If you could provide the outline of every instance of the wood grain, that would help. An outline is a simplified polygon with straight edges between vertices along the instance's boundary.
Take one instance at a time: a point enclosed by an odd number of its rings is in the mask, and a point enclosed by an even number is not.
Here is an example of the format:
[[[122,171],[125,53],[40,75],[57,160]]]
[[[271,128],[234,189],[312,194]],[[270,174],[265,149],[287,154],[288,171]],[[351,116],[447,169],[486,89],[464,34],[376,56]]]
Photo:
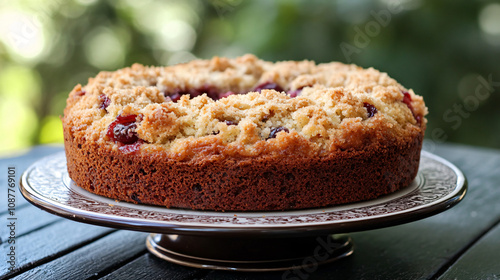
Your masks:
[[[17,269],[15,273],[24,271],[35,267],[88,244],[114,231],[113,229],[89,225],[75,222],[68,220],[64,220],[16,239],[16,249],[17,263],[16,267]],[[4,260],[0,264],[0,277],[12,274],[7,270],[8,265]],[[6,252],[11,245],[7,243],[1,245],[1,252]]]
[[[124,231],[115,232],[95,241],[88,245],[71,252],[43,265],[34,268],[13,279],[85,279],[105,274],[119,264],[127,262],[141,254],[146,253],[145,240],[147,233]]]
[[[490,231],[476,243],[449,268],[439,279],[441,280],[452,279],[463,280],[476,279],[500,279],[500,225],[498,225],[491,231]]]
[[[100,279],[112,280],[113,279],[119,280],[124,279],[137,279],[160,280],[167,279],[171,280],[192,279],[196,279],[200,274],[205,275],[209,271],[192,268],[182,266],[167,262],[156,257],[149,253],[147,253],[135,260]]]
[[[7,213],[7,203],[5,203],[7,196],[7,175],[8,167],[15,167],[16,173],[16,182],[19,186],[19,180],[23,172],[33,163],[37,160],[43,157],[63,150],[62,145],[55,146],[36,146],[29,150],[21,151],[11,155],[10,157],[0,158],[0,198],[2,199],[0,211],[0,215]],[[16,190],[16,209],[19,210],[29,204],[21,194],[18,188]]]
[[[53,223],[57,221],[62,221],[63,219],[59,217],[40,210],[34,206],[30,205],[26,205],[26,206],[15,212],[18,219],[14,221],[16,221],[16,234],[17,238],[18,238],[30,232]],[[6,242],[10,234],[10,229],[3,225],[0,229],[0,244]],[[0,221],[7,221],[7,219],[11,217],[8,213],[0,216]]]

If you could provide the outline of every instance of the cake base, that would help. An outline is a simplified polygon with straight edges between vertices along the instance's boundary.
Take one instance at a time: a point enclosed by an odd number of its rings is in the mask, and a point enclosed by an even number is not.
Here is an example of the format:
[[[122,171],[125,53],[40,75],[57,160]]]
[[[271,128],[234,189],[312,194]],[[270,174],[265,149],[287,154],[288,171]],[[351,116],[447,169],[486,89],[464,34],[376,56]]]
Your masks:
[[[200,268],[222,270],[253,271],[280,271],[287,270],[291,277],[295,273],[309,273],[315,271],[319,265],[335,261],[351,255],[353,251],[352,241],[349,237],[341,235],[332,235],[316,237],[260,238],[247,238],[227,237],[223,238],[168,234],[157,234],[153,233],[148,236],[146,243],[148,250],[156,256],[162,259],[182,265]]]
[[[202,210],[231,211],[269,211],[314,208],[362,201],[376,198],[396,191],[408,185],[416,176],[419,164],[422,139],[420,134],[411,139],[384,146],[369,146],[363,150],[339,150],[326,156],[314,158],[298,157],[292,154],[266,155],[251,158],[217,157],[200,160],[177,161],[161,153],[148,153],[148,150],[140,150],[134,154],[125,154],[119,150],[93,143],[77,143],[65,130],[65,144],[68,172],[77,185],[93,193],[121,201],[165,206],[169,208],[180,208]]]

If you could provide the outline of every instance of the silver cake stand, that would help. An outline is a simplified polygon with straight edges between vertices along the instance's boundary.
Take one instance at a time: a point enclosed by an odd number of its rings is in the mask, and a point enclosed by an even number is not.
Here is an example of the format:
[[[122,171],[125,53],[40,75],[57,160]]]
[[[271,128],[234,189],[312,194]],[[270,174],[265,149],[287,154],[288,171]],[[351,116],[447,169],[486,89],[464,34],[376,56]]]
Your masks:
[[[66,161],[64,153],[52,155],[36,162],[23,173],[20,189],[25,198],[37,207],[54,214],[73,220],[85,223],[122,229],[150,232],[145,244],[150,252],[161,258],[178,264],[200,268],[249,271],[267,271],[284,270],[331,262],[353,254],[352,240],[345,233],[392,226],[428,217],[449,209],[464,198],[467,188],[466,179],[461,171],[451,163],[433,154],[422,152],[418,175],[410,185],[395,193],[371,201],[317,209],[271,212],[222,212],[169,209],[162,207],[121,202],[95,195],[80,188],[69,178],[66,168]]]

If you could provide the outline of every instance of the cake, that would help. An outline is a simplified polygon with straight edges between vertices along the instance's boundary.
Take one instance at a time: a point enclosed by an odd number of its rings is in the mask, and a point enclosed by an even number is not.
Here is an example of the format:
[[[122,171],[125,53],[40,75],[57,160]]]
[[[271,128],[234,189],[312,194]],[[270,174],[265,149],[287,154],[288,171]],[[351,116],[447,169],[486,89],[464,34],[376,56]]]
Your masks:
[[[324,207],[374,199],[408,186],[417,174],[426,122],[427,109],[422,98],[387,75],[372,68],[365,69],[336,62],[317,64],[311,61],[267,62],[249,54],[232,59],[218,57],[165,67],[147,67],[138,64],[112,72],[101,72],[84,86],[78,84],[69,95],[62,119],[68,172],[71,179],[80,187],[90,192],[116,200],[175,208],[223,211],[272,211]]]

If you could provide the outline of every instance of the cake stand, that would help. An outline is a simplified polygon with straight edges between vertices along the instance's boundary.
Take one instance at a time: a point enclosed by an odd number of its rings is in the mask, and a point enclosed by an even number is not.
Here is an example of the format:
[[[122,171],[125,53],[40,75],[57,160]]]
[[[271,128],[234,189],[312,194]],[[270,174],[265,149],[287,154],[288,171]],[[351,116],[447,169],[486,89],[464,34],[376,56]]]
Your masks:
[[[392,226],[428,217],[448,209],[463,199],[467,189],[466,179],[461,171],[448,161],[427,152],[422,152],[418,175],[410,185],[397,192],[374,200],[338,206],[303,210],[268,212],[223,212],[170,209],[162,207],[121,202],[95,195],[78,187],[68,176],[64,152],[37,161],[23,173],[20,189],[24,197],[34,205],[48,212],[76,221],[97,225],[130,230],[150,232],[145,244],[150,252],[161,258],[178,264],[200,268],[249,271],[272,271],[314,266],[347,257],[353,253],[352,241],[345,233]]]

